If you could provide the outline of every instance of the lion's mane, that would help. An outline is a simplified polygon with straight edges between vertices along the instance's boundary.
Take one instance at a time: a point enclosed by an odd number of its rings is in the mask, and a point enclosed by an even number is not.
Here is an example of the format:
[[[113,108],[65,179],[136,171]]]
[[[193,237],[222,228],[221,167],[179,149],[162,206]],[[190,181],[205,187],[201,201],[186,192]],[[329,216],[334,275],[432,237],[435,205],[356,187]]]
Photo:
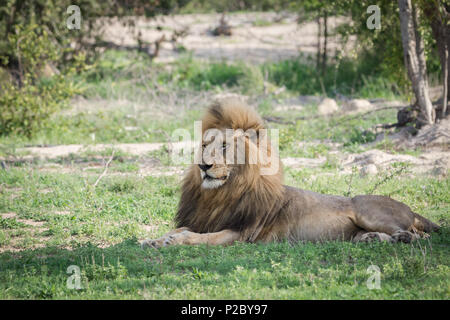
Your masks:
[[[216,189],[201,189],[202,180],[198,166],[194,164],[189,168],[183,180],[181,189],[182,193],[175,219],[177,227],[187,227],[198,233],[216,232],[226,229],[230,229],[241,233],[241,241],[269,240],[275,238],[274,232],[277,224],[283,220],[282,214],[283,202],[282,166],[280,160],[276,157],[279,164],[277,173],[273,175],[260,175],[261,163],[251,164],[247,163],[236,168],[223,186]],[[221,129],[226,128],[247,130],[254,129],[258,134],[260,130],[265,128],[262,120],[256,111],[239,100],[229,99],[214,102],[207,111],[202,121],[202,131],[213,128]],[[255,146],[246,139],[246,151]],[[271,151],[269,142],[269,156]]]

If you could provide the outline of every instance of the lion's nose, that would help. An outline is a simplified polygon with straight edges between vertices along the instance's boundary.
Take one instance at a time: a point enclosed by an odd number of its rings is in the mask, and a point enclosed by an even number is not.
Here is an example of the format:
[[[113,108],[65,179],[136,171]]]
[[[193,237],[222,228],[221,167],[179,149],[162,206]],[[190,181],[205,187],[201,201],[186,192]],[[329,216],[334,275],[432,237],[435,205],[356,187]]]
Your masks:
[[[206,171],[212,167],[212,165],[209,165],[199,164],[200,169],[204,171]]]

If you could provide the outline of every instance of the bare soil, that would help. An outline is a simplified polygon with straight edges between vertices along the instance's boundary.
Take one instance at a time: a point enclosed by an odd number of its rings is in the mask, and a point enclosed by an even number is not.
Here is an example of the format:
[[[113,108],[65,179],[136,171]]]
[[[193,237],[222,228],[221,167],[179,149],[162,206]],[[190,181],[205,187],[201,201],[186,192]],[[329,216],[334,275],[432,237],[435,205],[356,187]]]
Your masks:
[[[297,14],[285,14],[281,15],[271,12],[252,12],[250,13],[234,13],[226,16],[226,21],[231,26],[232,36],[213,36],[211,32],[219,23],[222,14],[193,14],[158,17],[154,19],[137,18],[135,21],[136,29],[132,30],[123,26],[120,22],[113,20],[108,21],[105,33],[105,39],[118,45],[137,46],[136,34],[140,31],[143,42],[153,43],[163,35],[170,39],[174,31],[187,30],[187,36],[178,39],[177,44],[192,52],[195,59],[243,61],[257,63],[295,58],[301,53],[308,55],[315,54],[317,49],[317,26],[315,22],[311,22],[300,24],[296,22]],[[331,58],[337,50],[348,53],[353,46],[355,39],[350,38],[343,49],[332,30],[346,20],[340,17],[331,17],[329,21],[329,31],[330,37],[327,45]],[[155,61],[160,62],[172,62],[181,55],[170,42],[163,42],[158,56]]]

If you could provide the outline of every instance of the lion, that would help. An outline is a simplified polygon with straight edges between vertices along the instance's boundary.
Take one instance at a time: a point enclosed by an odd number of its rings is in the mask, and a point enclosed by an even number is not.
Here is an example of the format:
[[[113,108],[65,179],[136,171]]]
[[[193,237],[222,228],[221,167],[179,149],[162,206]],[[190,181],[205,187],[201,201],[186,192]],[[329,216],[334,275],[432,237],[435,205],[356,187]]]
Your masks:
[[[401,242],[407,243],[438,230],[439,226],[411,210],[408,206],[389,197],[377,195],[360,195],[351,197],[323,194],[283,185],[283,174],[281,161],[268,142],[266,157],[251,158],[260,144],[245,133],[250,130],[260,136],[265,127],[262,119],[255,110],[236,98],[228,98],[212,103],[202,121],[202,151],[214,144],[214,140],[205,141],[205,133],[212,128],[223,133],[228,129],[233,129],[232,142],[245,144],[245,163],[236,163],[237,151],[232,159],[226,159],[229,144],[223,142],[224,161],[207,162],[202,158],[199,164],[191,164],[182,182],[181,197],[175,219],[176,229],[155,240],[145,240],[141,246],[157,248],[173,245],[227,245],[236,242],[260,242],[264,243],[287,240],[291,243],[303,241],[331,241],[336,240],[361,242],[378,241]],[[260,170],[272,164],[277,164],[277,171],[270,174],[262,174]]]

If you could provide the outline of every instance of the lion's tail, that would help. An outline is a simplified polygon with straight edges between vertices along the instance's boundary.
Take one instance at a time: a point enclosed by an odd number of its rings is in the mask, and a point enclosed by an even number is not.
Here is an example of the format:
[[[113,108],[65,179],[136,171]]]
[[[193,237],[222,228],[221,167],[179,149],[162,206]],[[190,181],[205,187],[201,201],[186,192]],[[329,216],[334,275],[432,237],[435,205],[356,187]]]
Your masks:
[[[439,230],[440,226],[418,214],[413,212],[415,218],[414,221],[414,226],[417,230],[422,231],[427,233],[434,232]]]

